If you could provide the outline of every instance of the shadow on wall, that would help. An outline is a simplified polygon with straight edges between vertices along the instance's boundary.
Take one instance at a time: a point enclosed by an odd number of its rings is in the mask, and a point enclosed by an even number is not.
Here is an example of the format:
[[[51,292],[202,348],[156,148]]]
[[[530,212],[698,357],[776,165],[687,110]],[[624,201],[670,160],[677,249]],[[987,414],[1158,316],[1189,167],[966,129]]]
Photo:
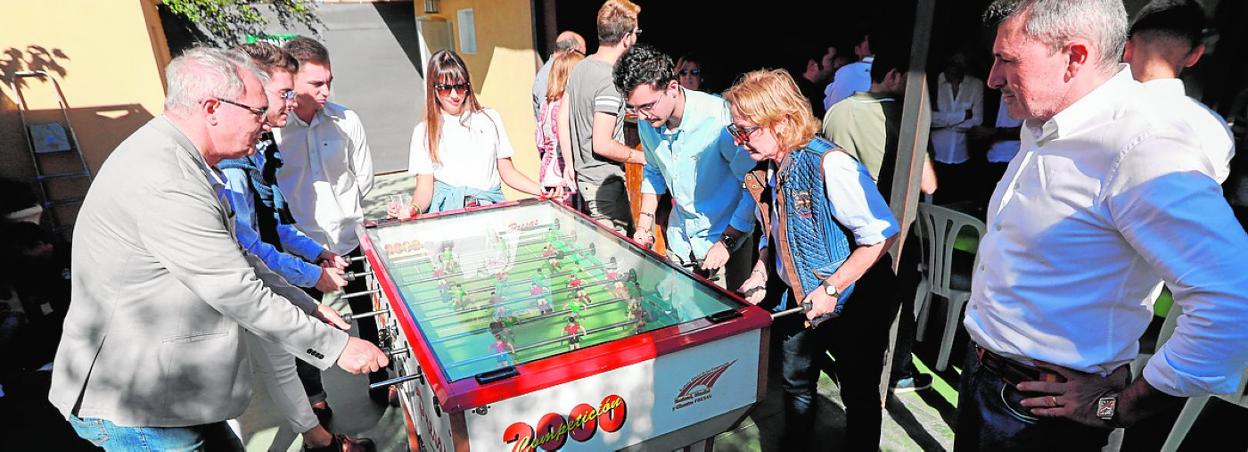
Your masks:
[[[20,49],[11,47],[5,50],[0,55],[0,78],[6,87],[13,81],[15,72],[29,70],[33,71],[41,70],[63,79],[68,72],[58,59],[67,61],[71,59],[60,49],[50,49],[37,45],[29,45],[24,49]]]

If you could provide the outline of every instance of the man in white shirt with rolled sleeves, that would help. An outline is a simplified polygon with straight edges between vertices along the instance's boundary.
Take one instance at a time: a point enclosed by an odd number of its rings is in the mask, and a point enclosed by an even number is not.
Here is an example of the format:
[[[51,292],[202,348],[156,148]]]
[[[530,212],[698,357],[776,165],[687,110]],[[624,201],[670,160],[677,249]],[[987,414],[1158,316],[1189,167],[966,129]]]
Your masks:
[[[299,68],[294,77],[294,89],[297,94],[297,105],[287,125],[273,131],[276,143],[282,153],[283,165],[277,174],[278,186],[288,199],[297,227],[309,237],[325,245],[333,253],[349,260],[348,272],[363,273],[363,261],[349,259],[361,257],[355,229],[363,220],[362,200],[372,188],[374,178],[372,160],[366,135],[359,117],[353,110],[329,101],[333,76],[328,51],[321,43],[301,35],[284,44],[283,48],[299,61]],[[376,319],[369,317],[357,320],[360,338],[378,344]],[[352,312],[359,313],[373,311],[370,297],[348,298]],[[366,290],[364,278],[354,278],[344,289],[347,294]],[[384,380],[387,373],[383,370],[369,374],[370,382]],[[384,400],[385,391],[371,391],[375,399]],[[310,288],[309,293],[318,296],[320,292]]]
[[[1234,391],[1248,355],[1248,329],[1241,326],[1248,313],[1248,240],[1208,172],[1212,169],[1183,120],[1154,100],[1118,61],[1126,39],[1127,15],[1119,0],[996,0],[984,17],[998,24],[989,87],[1000,89],[1011,115],[1024,120],[1021,148],[992,197],[964,324],[974,344],[966,359],[959,396],[955,450],[1100,449],[1114,427],[1129,425],[1192,396]],[[1152,318],[1151,292],[1160,280],[1174,289],[1175,308],[1184,310],[1172,338],[1150,359],[1138,380],[1131,382],[1127,365],[1138,353],[1137,342]]]
[[[1214,171],[1209,175],[1220,183],[1225,181],[1230,171],[1230,161],[1235,152],[1231,132],[1224,118],[1195,99],[1187,96],[1184,83],[1179,77],[1182,70],[1196,64],[1206,50],[1200,38],[1206,22],[1203,7],[1194,0],[1154,0],[1141,10],[1132,24],[1122,59],[1130,64],[1133,77],[1161,99],[1189,124],[1194,132],[1197,143],[1210,160]]]

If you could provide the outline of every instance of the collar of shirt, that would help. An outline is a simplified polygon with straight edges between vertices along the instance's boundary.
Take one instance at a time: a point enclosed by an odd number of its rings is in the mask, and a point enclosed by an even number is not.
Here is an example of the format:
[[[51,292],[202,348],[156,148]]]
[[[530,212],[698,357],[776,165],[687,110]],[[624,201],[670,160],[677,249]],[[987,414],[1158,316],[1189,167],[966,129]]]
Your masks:
[[[690,96],[689,90],[681,87],[681,95],[685,100],[684,109],[682,113],[682,120],[679,126],[674,129],[669,128],[666,124],[657,130],[662,137],[666,140],[673,141],[677,140],[683,132],[687,130],[691,119],[700,118],[702,114],[700,102],[695,96]]]
[[[1143,85],[1152,92],[1175,96],[1186,96],[1186,92],[1184,82],[1180,79],[1173,78],[1169,79],[1159,79],[1143,82]]]
[[[1104,126],[1103,121],[1095,121],[1096,117],[1104,113],[1109,106],[1117,105],[1116,99],[1127,94],[1132,86],[1138,83],[1133,78],[1128,66],[1120,63],[1118,73],[1096,88],[1045,122],[1039,123],[1033,120],[1024,121],[1026,132],[1031,134],[1038,146],[1055,139],[1080,133],[1083,129]]]
[[[289,116],[289,125],[296,125],[310,128],[325,120],[336,119],[340,120],[345,118],[345,110],[339,107],[338,105],[331,102],[327,102],[324,108],[318,109],[313,115],[310,121],[305,122],[296,114],[292,112]]]

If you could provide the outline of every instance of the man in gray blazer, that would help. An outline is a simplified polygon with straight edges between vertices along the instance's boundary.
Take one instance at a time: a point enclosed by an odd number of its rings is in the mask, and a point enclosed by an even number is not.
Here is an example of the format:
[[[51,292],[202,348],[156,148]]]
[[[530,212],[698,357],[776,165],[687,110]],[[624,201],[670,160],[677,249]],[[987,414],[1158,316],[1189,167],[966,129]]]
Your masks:
[[[239,52],[196,48],[173,60],[166,69],[168,89],[164,115],[155,118],[119,145],[102,167],[81,208],[74,234],[71,303],[54,366],[50,400],[67,418],[80,436],[107,450],[130,450],[145,446],[159,450],[242,449],[223,421],[241,415],[250,399],[250,365],[243,336],[249,333],[281,345],[297,357],[324,369],[336,364],[354,374],[374,371],[389,364],[386,356],[378,348],[321,322],[347,325],[332,309],[318,306],[239,246],[233,233],[234,223],[217,162],[250,154],[263,128],[268,102],[260,81],[266,76]]]

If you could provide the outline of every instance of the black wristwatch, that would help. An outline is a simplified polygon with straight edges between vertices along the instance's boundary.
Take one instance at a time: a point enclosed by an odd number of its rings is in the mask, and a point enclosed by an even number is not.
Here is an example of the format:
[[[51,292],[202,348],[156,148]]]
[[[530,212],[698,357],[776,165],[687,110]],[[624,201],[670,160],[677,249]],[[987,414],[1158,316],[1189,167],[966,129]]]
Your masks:
[[[737,238],[726,233],[721,235],[720,240],[730,252],[735,251],[737,244]]]
[[[1096,416],[1115,427],[1123,427],[1118,420],[1118,410],[1119,392],[1110,392],[1101,396],[1097,399],[1096,412]]]

